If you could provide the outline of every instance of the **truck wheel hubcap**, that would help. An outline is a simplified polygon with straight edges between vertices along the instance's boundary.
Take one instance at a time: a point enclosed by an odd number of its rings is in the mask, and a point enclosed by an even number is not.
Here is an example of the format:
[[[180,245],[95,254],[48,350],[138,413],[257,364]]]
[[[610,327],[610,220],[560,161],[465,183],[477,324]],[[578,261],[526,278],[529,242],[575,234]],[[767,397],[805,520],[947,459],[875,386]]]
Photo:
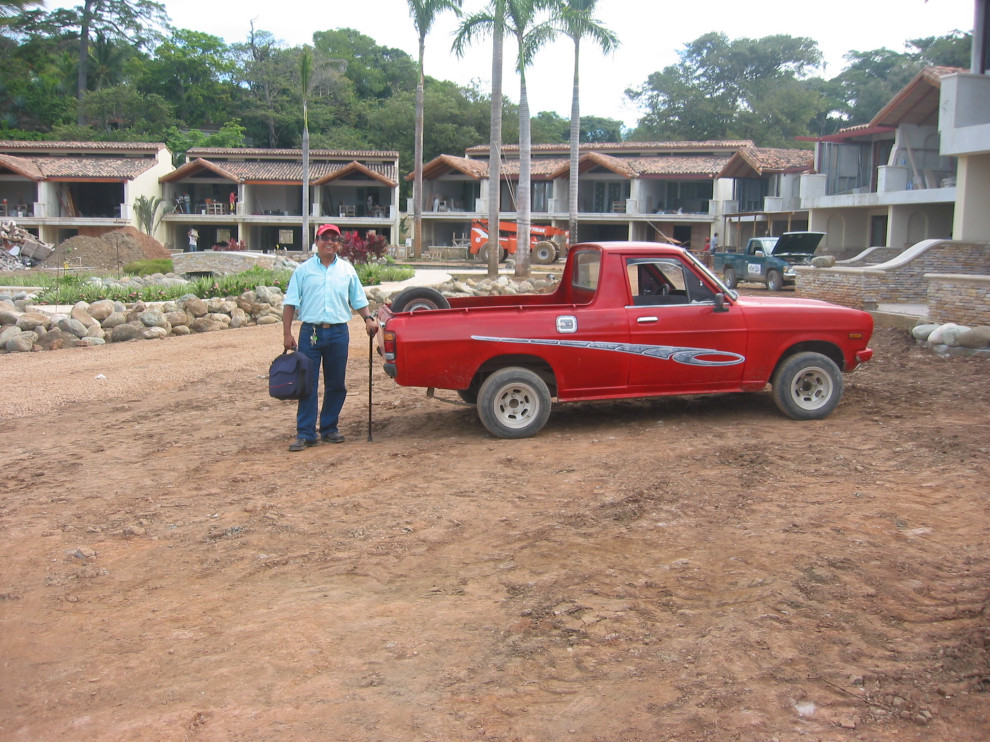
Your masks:
[[[494,412],[497,419],[501,424],[509,428],[521,428],[527,425],[539,411],[539,400],[534,388],[524,384],[514,384],[503,389],[496,398],[494,402]]]
[[[791,387],[791,395],[795,404],[804,410],[814,410],[823,406],[831,399],[833,392],[833,386],[831,378],[824,369],[816,367],[808,367],[796,376]]]

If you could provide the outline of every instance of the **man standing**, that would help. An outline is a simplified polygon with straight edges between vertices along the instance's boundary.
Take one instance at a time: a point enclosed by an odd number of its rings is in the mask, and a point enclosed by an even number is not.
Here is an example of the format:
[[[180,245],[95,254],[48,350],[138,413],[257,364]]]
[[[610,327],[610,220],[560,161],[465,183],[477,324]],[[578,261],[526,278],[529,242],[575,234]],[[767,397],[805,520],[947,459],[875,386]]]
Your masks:
[[[377,333],[378,327],[368,308],[368,302],[353,265],[336,255],[342,238],[339,228],[333,224],[325,224],[317,229],[317,253],[299,266],[292,275],[285,295],[283,309],[283,340],[286,351],[297,349],[313,361],[310,394],[299,400],[297,412],[297,438],[289,447],[289,451],[300,451],[319,442],[316,431],[319,377],[322,365],[324,380],[324,399],[319,414],[319,432],[323,442],[340,443],[345,440],[338,430],[339,415],[346,397],[345,376],[349,341],[348,322],[354,309],[364,318],[367,332],[370,337]],[[291,324],[296,311],[301,324],[298,345],[292,334]]]

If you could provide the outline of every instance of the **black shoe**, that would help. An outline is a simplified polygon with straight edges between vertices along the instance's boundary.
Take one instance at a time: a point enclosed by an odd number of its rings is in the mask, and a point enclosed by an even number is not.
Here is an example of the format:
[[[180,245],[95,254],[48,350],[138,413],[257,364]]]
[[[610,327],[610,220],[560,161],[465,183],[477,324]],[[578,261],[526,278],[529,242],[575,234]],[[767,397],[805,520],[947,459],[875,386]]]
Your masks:
[[[316,440],[310,440],[300,437],[299,436],[289,447],[289,451],[295,452],[303,450],[309,447],[316,446],[319,442]]]
[[[324,433],[321,437],[323,442],[328,443],[341,443],[345,441],[345,437],[338,432],[331,432],[329,433]]]

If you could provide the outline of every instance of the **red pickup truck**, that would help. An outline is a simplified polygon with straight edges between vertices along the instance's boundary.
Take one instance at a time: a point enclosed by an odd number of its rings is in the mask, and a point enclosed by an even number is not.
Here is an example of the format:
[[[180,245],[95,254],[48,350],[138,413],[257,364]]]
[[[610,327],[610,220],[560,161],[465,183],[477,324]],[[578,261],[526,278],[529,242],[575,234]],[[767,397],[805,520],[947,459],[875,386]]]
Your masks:
[[[445,298],[431,289],[409,289],[379,311],[379,349],[386,373],[401,385],[454,390],[466,402],[476,405],[481,422],[495,437],[518,438],[532,436],[545,426],[554,399],[559,402],[668,395],[762,391],[770,382],[777,407],[796,420],[822,419],[834,410],[843,394],[843,371],[850,372],[871,358],[872,317],[865,312],[813,299],[739,296],[684,249],[652,243],[584,243],[570,249],[559,287],[551,294]]]

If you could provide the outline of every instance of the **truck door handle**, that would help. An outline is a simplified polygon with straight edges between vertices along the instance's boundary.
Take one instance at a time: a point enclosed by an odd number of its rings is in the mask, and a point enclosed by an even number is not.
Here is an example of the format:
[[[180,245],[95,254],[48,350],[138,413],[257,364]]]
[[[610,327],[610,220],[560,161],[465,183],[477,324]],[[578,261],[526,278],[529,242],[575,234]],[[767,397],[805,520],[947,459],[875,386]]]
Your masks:
[[[652,323],[658,322],[659,317],[653,316],[644,316],[637,318],[636,322],[641,324]]]

